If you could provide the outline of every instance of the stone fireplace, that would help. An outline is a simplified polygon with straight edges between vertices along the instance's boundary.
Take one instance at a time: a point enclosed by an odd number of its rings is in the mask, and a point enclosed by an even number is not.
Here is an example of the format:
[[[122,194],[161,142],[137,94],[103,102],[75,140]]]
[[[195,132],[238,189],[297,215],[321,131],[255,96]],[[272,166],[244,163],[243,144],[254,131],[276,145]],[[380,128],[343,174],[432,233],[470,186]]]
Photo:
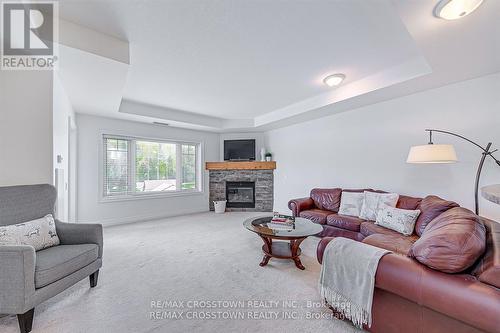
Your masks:
[[[214,210],[213,201],[222,200],[227,200],[226,211],[254,211],[273,212],[273,200],[274,176],[273,171],[275,167],[275,162],[208,162],[206,167],[209,171],[209,202],[210,210]]]

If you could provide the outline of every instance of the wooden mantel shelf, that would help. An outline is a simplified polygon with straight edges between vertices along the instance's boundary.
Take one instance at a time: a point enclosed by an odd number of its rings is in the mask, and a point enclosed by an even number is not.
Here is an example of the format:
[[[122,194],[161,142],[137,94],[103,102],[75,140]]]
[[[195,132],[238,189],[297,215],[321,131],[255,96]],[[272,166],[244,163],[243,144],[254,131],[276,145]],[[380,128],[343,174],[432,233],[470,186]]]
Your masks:
[[[225,161],[227,162],[206,162],[206,170],[272,170],[276,169],[276,161],[265,162],[267,161],[251,161],[231,162]]]

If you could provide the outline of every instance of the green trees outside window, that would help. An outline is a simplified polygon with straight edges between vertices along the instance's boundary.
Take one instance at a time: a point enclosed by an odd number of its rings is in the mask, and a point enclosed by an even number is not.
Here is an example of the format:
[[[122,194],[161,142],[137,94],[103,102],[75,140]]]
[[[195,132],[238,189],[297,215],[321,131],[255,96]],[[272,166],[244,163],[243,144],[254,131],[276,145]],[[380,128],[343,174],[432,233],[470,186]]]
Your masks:
[[[151,192],[186,191],[198,190],[198,180],[199,168],[197,159],[198,153],[198,145],[178,142],[160,142],[156,141],[121,138],[116,138],[104,136],[105,157],[104,176],[104,196],[129,195]]]

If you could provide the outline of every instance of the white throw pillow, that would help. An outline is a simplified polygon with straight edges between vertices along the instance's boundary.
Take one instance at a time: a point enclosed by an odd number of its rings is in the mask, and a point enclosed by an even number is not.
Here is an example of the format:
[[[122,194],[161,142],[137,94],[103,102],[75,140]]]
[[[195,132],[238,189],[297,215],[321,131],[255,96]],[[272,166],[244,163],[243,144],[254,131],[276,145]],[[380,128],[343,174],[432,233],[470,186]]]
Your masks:
[[[56,233],[55,222],[51,214],[49,214],[42,218],[34,220],[13,225],[4,226],[0,226],[0,245],[30,245],[34,247],[36,251],[53,246],[59,245],[60,241]]]
[[[341,201],[339,210],[337,214],[354,216],[358,217],[360,213],[364,198],[364,193],[348,192],[341,192]]]
[[[377,217],[378,211],[386,205],[391,207],[395,207],[397,203],[399,198],[399,194],[395,193],[377,193],[368,191],[364,191],[364,196],[363,205],[359,217],[366,220],[375,221]]]
[[[409,236],[413,233],[416,221],[421,211],[419,210],[410,210],[400,209],[392,207],[386,205],[380,210],[379,210],[375,224],[379,225],[386,228],[396,231],[404,235]]]

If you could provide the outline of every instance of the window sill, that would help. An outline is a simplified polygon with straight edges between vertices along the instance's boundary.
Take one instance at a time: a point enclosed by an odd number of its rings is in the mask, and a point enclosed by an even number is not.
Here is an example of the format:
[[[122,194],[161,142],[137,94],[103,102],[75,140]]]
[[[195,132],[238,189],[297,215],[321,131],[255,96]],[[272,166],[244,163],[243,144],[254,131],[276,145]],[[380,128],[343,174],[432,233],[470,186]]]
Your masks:
[[[143,194],[127,195],[112,197],[114,196],[104,197],[101,196],[100,203],[107,203],[127,201],[145,200],[150,199],[159,199],[172,197],[189,196],[196,196],[203,195],[205,191],[178,191],[180,192],[160,193],[153,193]]]

